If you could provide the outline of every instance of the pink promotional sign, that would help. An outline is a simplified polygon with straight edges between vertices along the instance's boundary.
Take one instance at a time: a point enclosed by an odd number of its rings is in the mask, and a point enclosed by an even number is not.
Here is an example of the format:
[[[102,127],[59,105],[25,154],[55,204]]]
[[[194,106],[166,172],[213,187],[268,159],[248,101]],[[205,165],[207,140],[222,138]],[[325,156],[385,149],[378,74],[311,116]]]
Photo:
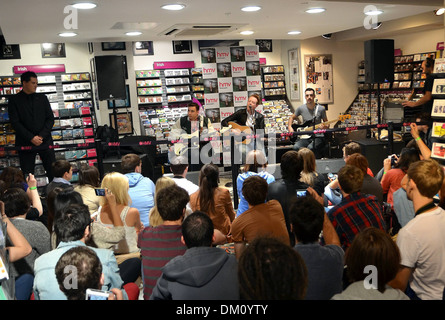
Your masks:
[[[438,42],[436,46],[436,50],[444,50],[444,42]]]
[[[63,64],[53,64],[49,65],[30,65],[18,66],[14,66],[13,69],[14,74],[21,74],[28,71],[32,71],[36,73],[54,73],[58,72],[62,73],[65,72],[65,65]]]
[[[195,65],[194,61],[169,61],[165,62],[154,62],[153,65],[153,69],[177,69],[182,68],[186,69],[189,68],[193,68],[196,66]]]

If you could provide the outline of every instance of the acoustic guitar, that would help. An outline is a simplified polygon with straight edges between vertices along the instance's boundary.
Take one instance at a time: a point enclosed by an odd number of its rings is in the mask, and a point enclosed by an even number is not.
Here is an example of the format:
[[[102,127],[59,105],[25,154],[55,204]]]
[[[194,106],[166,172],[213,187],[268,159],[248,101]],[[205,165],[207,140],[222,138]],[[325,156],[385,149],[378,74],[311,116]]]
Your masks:
[[[341,115],[336,119],[332,120],[318,124],[314,125],[311,125],[312,121],[313,120],[310,120],[306,122],[302,125],[292,124],[292,128],[296,131],[298,132],[311,131],[316,130],[325,125],[333,123],[339,121],[343,121],[351,118],[351,115]],[[299,135],[300,139],[307,139],[311,137],[311,135]]]
[[[251,136],[253,135],[252,130],[250,127],[241,125],[235,122],[231,121],[227,123],[230,126],[221,129],[221,134],[231,129],[236,129],[243,133],[244,133],[244,135],[242,141],[238,141],[238,139],[235,139],[235,145],[242,144],[248,144],[251,142],[251,138],[247,136]]]

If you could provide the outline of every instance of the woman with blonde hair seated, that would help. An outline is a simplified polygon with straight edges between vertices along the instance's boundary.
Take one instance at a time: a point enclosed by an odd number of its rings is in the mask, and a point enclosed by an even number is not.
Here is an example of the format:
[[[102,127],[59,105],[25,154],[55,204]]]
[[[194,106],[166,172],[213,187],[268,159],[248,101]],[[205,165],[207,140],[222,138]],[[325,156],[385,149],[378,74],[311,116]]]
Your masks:
[[[315,155],[313,151],[307,148],[302,148],[297,152],[302,156],[303,162],[303,169],[301,175],[300,181],[305,183],[312,187],[318,194],[318,195],[323,196],[325,186],[326,182],[324,176],[316,171],[316,160]]]
[[[139,211],[135,208],[131,208],[129,204],[131,200],[128,193],[129,187],[129,183],[126,176],[117,172],[111,172],[104,176],[101,184],[101,188],[105,189],[107,193],[113,194],[115,201],[109,202],[110,197],[101,197],[100,203],[101,205],[98,210],[97,221],[108,227],[113,228],[113,210],[116,210],[120,216],[125,228],[125,238],[118,243],[114,248],[115,254],[126,254],[139,252],[139,248],[137,246],[137,240],[138,234],[144,227],[140,220]]]

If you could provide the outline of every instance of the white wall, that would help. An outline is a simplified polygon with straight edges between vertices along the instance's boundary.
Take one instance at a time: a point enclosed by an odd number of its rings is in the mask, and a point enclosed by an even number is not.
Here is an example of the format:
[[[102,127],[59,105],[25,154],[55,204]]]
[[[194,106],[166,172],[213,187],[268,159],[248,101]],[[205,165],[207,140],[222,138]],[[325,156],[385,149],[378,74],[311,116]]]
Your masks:
[[[441,42],[444,41],[444,29],[437,29],[435,30],[412,33],[410,34],[393,37],[394,41],[394,45],[396,49],[402,49],[402,54],[405,55],[424,52],[429,52],[436,51],[437,42]]]

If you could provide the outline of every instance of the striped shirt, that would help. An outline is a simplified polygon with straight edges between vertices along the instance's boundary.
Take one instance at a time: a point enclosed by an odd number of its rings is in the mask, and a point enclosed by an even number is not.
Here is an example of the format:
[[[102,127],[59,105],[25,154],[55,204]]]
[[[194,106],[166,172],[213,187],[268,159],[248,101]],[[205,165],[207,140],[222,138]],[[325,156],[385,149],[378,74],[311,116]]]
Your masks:
[[[352,242],[356,234],[368,227],[374,227],[385,230],[385,224],[382,212],[382,207],[375,196],[367,194],[358,193],[353,193],[346,197],[337,205],[332,208],[327,214],[333,225],[339,237],[343,249],[346,250]]]
[[[149,227],[144,229],[139,235],[138,242],[138,246],[141,250],[142,268],[144,287],[144,299],[148,300],[158,279],[162,274],[162,267],[166,264],[173,258],[179,255],[183,255],[187,248],[181,241],[182,232],[181,229],[181,225],[161,225],[156,227]]]

